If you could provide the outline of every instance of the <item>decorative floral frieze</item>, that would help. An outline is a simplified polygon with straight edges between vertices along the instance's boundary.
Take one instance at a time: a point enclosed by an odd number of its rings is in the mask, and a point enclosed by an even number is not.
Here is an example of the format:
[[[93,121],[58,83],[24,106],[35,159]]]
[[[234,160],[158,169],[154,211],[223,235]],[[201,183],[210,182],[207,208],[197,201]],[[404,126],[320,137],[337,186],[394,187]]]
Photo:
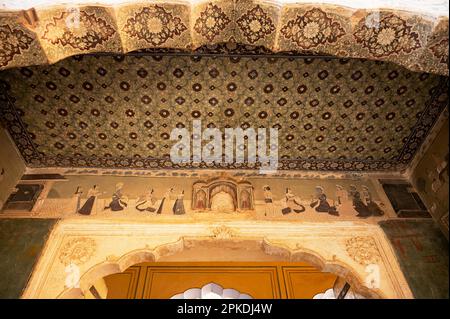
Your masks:
[[[294,19],[288,21],[281,29],[281,33],[285,38],[290,40],[295,43],[299,47],[306,50],[314,48],[320,45],[335,43],[339,38],[345,35],[345,31],[341,24],[330,17],[323,11],[317,8],[315,8],[305,12],[304,14],[298,16]]]
[[[129,35],[145,41],[153,46],[159,46],[171,39],[182,34],[187,28],[185,24],[183,24],[180,17],[175,16],[169,11],[160,6],[156,5],[155,6],[143,8],[140,12],[135,13],[133,17],[128,19],[124,27],[124,31]]]
[[[368,50],[374,57],[380,58],[389,56],[393,54],[409,53],[421,47],[418,33],[412,31],[412,26],[408,25],[405,20],[393,14],[389,14],[381,19],[379,22],[372,26],[367,24],[366,19],[361,20],[354,34],[357,43]]]
[[[0,70],[14,65],[22,67],[61,60],[73,54],[103,51],[113,54],[138,50],[180,50],[193,53],[218,53],[209,47],[216,45],[230,44],[230,52],[240,45],[261,45],[257,50],[260,54],[304,55],[327,54],[344,58],[365,58],[396,63],[415,72],[428,72],[448,76],[448,18],[440,16],[433,20],[422,12],[408,12],[386,8],[381,11],[357,10],[342,6],[322,4],[318,6],[302,3],[279,5],[257,1],[241,2],[226,0],[216,0],[202,3],[179,3],[129,4],[119,5],[113,9],[99,5],[69,9],[65,7],[51,9],[51,14],[41,8],[36,10],[41,21],[38,26],[39,41],[32,45],[33,33],[27,33],[28,23],[21,25],[22,13],[7,14],[5,19],[0,14]],[[11,63],[19,54],[24,56]]]
[[[67,265],[71,263],[78,265],[78,266],[87,262],[94,254],[96,250],[96,242],[92,238],[84,237],[78,237],[70,240],[65,243],[60,250],[59,259],[62,264]]]
[[[15,56],[21,54],[23,50],[29,49],[33,39],[23,31],[19,29],[12,28],[8,25],[0,25],[0,66],[5,66],[14,59]]]
[[[275,31],[275,26],[272,20],[268,14],[258,5],[257,6],[248,11],[239,18],[236,21],[243,34],[247,41],[253,44],[271,34]]]
[[[212,231],[211,231],[213,239],[228,239],[236,236],[236,231],[233,229],[223,225],[212,229]]]
[[[348,239],[345,244],[348,255],[355,261],[360,264],[365,266],[378,263],[381,261],[381,257],[375,241],[372,237],[368,236],[359,236]]]
[[[56,45],[68,46],[83,51],[87,51],[96,47],[104,43],[116,33],[115,29],[103,19],[97,17],[95,13],[90,14],[84,11],[80,11],[79,18],[76,23],[76,26],[67,25],[67,20],[72,13],[63,11],[59,17],[53,17],[53,21],[45,26],[45,31],[42,38],[49,41],[51,44]]]
[[[209,3],[204,10],[200,14],[194,25],[194,30],[201,35],[210,41],[213,41],[215,37],[219,35],[224,28],[231,22],[230,18],[226,15],[220,7],[214,4]]]
[[[441,64],[443,64],[448,65],[449,59],[449,40],[450,39],[446,38],[431,46],[430,49],[435,57],[438,59]]]

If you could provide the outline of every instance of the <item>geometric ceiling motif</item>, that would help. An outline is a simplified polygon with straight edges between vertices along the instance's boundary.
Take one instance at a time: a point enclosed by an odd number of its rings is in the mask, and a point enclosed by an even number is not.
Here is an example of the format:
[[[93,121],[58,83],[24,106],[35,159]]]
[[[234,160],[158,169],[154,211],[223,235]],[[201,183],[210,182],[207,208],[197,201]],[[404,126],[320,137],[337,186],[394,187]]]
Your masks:
[[[382,2],[356,2],[310,3],[272,0],[243,0],[177,1],[166,0],[154,2],[127,1],[123,3],[115,2],[59,5],[52,1],[44,1],[43,5],[33,8],[29,2],[7,4],[0,14],[0,69],[41,64],[54,63],[72,55],[102,52],[121,54],[143,49],[170,48],[192,51],[202,46],[228,42],[262,46],[275,53],[290,51],[312,52],[343,58],[363,58],[392,62],[414,71],[448,75],[448,5],[443,1],[438,3],[414,4]],[[12,5],[11,11],[6,9]]]
[[[28,165],[34,167],[44,166],[126,168],[167,168],[198,167],[191,164],[172,164],[168,157],[171,148],[170,131],[176,127],[186,127],[192,131],[192,120],[201,119],[203,128],[216,127],[223,131],[226,127],[278,128],[280,169],[309,170],[397,170],[407,166],[441,112],[448,103],[448,77],[413,72],[391,63],[367,60],[310,58],[174,56],[162,53],[158,55],[76,56],[51,65],[11,69],[0,72],[2,118]],[[199,164],[199,167],[234,168],[247,166],[236,164],[227,166]]]

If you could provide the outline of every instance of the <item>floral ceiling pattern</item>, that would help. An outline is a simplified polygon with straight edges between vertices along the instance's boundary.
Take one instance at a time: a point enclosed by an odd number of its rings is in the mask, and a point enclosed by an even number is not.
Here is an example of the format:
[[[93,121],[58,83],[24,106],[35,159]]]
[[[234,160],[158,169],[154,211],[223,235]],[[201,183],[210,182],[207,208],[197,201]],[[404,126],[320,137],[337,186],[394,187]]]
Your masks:
[[[253,168],[244,164],[222,165],[173,164],[168,158],[171,147],[176,142],[170,140],[171,130],[176,127],[187,127],[191,131],[193,119],[201,119],[203,128],[216,127],[223,131],[226,127],[279,128],[280,169],[361,171],[366,170],[400,170],[408,165],[440,114],[448,104],[448,78],[443,76],[413,72],[391,63],[356,59],[284,58],[237,56],[228,57],[172,56],[161,53],[150,56],[114,55],[81,55],[69,58],[52,65],[8,69],[0,73],[0,99],[4,123],[29,166],[34,167],[50,166],[122,168],[185,168],[206,167],[225,168]],[[246,47],[239,47],[243,53]]]
[[[108,6],[90,5],[69,7],[53,6],[14,12],[0,11],[0,69],[31,65],[53,63],[73,55],[98,52],[123,53],[141,49],[168,48],[191,51],[205,45],[232,42],[247,45],[263,46],[272,52],[310,52],[346,58],[363,58],[394,62],[413,71],[434,73],[448,76],[448,16],[433,17],[417,12],[389,9],[380,10],[356,9],[336,5],[295,3],[285,4],[263,0],[218,0],[191,3],[187,2],[163,1],[140,3],[127,3]]]
[[[116,31],[101,18],[97,18],[95,14],[89,14],[84,11],[80,11],[79,27],[77,31],[82,30],[79,35],[66,27],[67,21],[71,13],[63,12],[60,17],[54,17],[54,23],[49,23],[46,27],[46,31],[44,32],[43,39],[50,41],[50,43],[65,46],[69,45],[75,49],[84,50],[88,50],[108,40]],[[58,34],[60,30],[64,30],[64,34]],[[86,30],[90,30],[87,33]]]

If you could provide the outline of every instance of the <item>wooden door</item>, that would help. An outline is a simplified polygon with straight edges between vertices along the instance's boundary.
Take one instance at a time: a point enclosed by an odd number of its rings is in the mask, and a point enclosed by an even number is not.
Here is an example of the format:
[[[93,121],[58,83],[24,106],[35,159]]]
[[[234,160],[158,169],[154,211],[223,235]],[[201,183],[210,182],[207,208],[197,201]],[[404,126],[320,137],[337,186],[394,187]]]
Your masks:
[[[135,298],[166,299],[192,288],[200,288],[205,285],[212,282],[226,288],[232,288],[242,293],[246,293],[256,299],[308,299],[332,287],[337,276],[330,273],[324,273],[305,263],[276,263],[272,262],[258,263],[191,262],[187,263],[177,262],[162,262],[160,263],[145,263],[133,266],[122,273],[112,275],[105,277],[108,290],[108,298],[114,298],[131,299]]]

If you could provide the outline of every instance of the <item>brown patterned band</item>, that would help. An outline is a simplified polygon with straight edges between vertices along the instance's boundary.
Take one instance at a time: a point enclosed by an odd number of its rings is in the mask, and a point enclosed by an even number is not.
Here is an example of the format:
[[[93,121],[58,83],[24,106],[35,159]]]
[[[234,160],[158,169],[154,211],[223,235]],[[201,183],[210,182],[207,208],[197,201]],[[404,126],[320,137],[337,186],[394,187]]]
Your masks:
[[[298,52],[322,54],[348,58],[364,58],[393,62],[415,71],[434,73],[448,76],[448,17],[432,18],[422,14],[390,9],[379,11],[348,8],[334,5],[296,4],[281,4],[268,1],[255,1],[220,0],[211,2],[187,3],[164,1],[142,4],[127,4],[111,6],[83,6],[72,8],[58,6],[39,9],[35,11],[0,12],[0,69],[41,64],[54,63],[69,56],[97,52],[123,53],[144,49],[164,48],[194,50],[202,46],[226,42],[265,47],[270,52]]]

